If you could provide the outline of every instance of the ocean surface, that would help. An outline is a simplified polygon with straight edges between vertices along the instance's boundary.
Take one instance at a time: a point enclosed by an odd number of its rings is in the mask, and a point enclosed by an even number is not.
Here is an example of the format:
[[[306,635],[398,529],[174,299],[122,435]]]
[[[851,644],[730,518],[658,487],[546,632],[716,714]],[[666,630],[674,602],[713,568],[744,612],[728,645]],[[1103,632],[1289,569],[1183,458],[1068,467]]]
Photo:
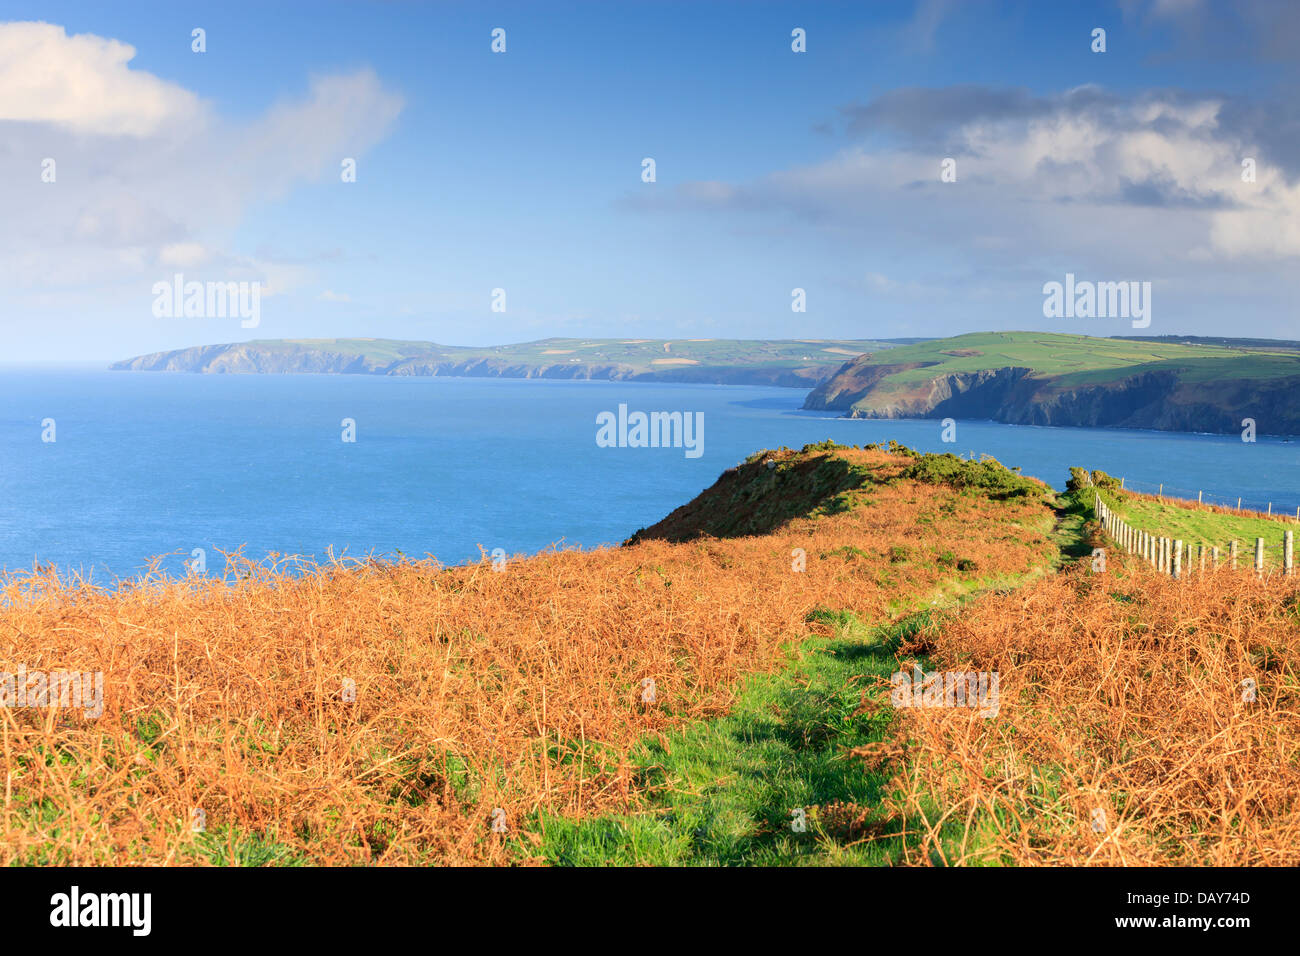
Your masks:
[[[181,574],[195,548],[204,549],[209,573],[221,573],[221,549],[260,560],[271,553],[328,559],[328,554],[433,556],[448,565],[478,558],[481,552],[532,553],[552,545],[589,547],[614,543],[656,521],[712,483],[720,473],[762,447],[801,446],[828,438],[856,444],[894,439],[923,451],[987,454],[1061,488],[1074,464],[1122,475],[1131,487],[1187,493],[1295,513],[1300,504],[1300,442],[1142,431],[1017,426],[959,421],[955,443],[943,443],[939,421],[853,421],[801,410],[803,390],[765,387],[323,375],[212,375],[112,372],[94,368],[0,368],[0,570],[29,571],[35,561],[90,575],[102,584],[139,575],[151,556],[168,555],[162,566]],[[692,459],[684,448],[597,447],[597,414],[634,410],[703,413],[703,453]],[[355,420],[355,442],[343,442],[343,419]],[[46,419],[53,419],[55,442],[42,441]]]

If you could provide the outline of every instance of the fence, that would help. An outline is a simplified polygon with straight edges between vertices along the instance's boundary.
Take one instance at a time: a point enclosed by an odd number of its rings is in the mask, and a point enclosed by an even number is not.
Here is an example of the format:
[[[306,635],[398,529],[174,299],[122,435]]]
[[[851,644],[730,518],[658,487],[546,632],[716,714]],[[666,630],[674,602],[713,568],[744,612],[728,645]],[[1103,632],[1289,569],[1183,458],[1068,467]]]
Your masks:
[[[1272,501],[1223,494],[1206,490],[1181,488],[1167,483],[1154,483],[1121,479],[1121,488],[1126,491],[1150,495],[1160,498],[1174,498],[1244,512],[1249,511],[1272,517],[1285,516],[1300,522],[1300,506],[1295,507],[1293,516],[1290,509]]]
[[[1220,547],[1198,544],[1194,553],[1192,543],[1173,538],[1156,536],[1130,525],[1118,516],[1099,495],[1095,495],[1094,511],[1104,530],[1128,553],[1137,555],[1161,573],[1167,573],[1176,579],[1191,573],[1221,567]],[[1282,532],[1282,570],[1285,575],[1293,575],[1293,531],[1289,529]],[[1257,537],[1254,544],[1253,567],[1258,574],[1265,571],[1265,538]],[[1234,539],[1227,543],[1226,559],[1230,568],[1236,570],[1239,562],[1239,542]]]

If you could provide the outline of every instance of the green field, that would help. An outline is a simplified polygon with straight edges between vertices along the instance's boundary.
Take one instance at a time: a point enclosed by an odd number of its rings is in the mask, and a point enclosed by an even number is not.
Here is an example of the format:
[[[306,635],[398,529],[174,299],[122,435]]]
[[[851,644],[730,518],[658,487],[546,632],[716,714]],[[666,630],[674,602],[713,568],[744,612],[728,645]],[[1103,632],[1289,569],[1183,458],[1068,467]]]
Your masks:
[[[569,363],[620,364],[639,370],[652,371],[679,364],[696,364],[704,366],[777,366],[838,365],[861,354],[891,347],[890,343],[878,340],[852,340],[616,339],[549,338],[533,342],[497,346],[475,347],[446,346],[430,342],[356,338],[348,339],[305,339],[259,340],[247,343],[271,350],[289,351],[298,347],[366,358],[377,365],[417,358],[451,361],[483,359],[540,365]]]
[[[1177,369],[1183,381],[1192,382],[1240,378],[1268,378],[1300,376],[1300,352],[1293,353],[1202,345],[1171,344],[1048,333],[1020,332],[995,332],[963,335],[893,348],[877,361],[890,364],[931,363],[926,367],[894,373],[887,382],[897,388],[928,381],[938,374],[987,370],[1008,367],[1028,367],[1039,377],[1053,376],[1055,385],[1062,388],[1113,381],[1118,370],[1125,378],[1145,371]],[[968,350],[979,354],[955,355],[950,353]]]
[[[1300,353],[1281,342],[1267,348],[1250,343],[1182,343],[1035,332],[989,332],[924,341],[865,355],[840,369],[810,394],[804,408],[845,411],[850,417],[879,418],[954,417],[1025,425],[1144,428],[1226,434],[1243,429],[1243,419],[1254,419],[1259,434],[1300,435]]]
[[[1170,537],[1194,546],[1205,545],[1208,555],[1210,547],[1219,547],[1222,562],[1227,560],[1230,540],[1239,541],[1239,567],[1248,567],[1252,564],[1256,538],[1265,538],[1265,568],[1281,568],[1284,532],[1300,530],[1300,524],[1285,518],[1272,519],[1244,514],[1221,513],[1188,505],[1161,501],[1120,492],[1100,491],[1101,497],[1126,522],[1133,527],[1157,536]]]

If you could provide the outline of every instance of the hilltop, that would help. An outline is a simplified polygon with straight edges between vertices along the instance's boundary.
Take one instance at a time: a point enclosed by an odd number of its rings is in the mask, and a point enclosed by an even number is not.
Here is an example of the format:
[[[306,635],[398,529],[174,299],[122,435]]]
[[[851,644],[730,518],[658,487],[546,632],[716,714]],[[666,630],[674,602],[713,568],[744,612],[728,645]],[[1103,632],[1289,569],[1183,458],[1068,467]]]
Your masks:
[[[431,561],[337,563],[285,575],[238,560],[221,576],[163,579],[106,590],[52,576],[0,580],[0,622],[16,641],[13,657],[103,675],[102,714],[91,720],[72,710],[56,721],[42,708],[15,708],[9,716],[11,798],[0,821],[0,862],[11,863],[154,864],[433,864],[561,859],[565,822],[547,825],[542,814],[572,819],[626,811],[646,795],[646,772],[633,752],[639,742],[718,718],[734,709],[748,676],[773,674],[797,710],[774,720],[799,792],[774,803],[776,816],[833,799],[868,799],[880,784],[841,755],[820,727],[822,698],[786,678],[790,648],[835,637],[824,607],[878,622],[929,607],[935,599],[1031,574],[1051,561],[1051,515],[1036,482],[1030,495],[997,501],[944,480],[905,476],[921,459],[903,452],[829,445],[761,452],[739,470],[758,533],[673,542],[652,538],[624,547],[554,551],[446,569]],[[675,816],[672,845],[711,854],[771,845],[785,858],[819,852],[816,842],[781,847],[767,830],[767,792],[741,815]],[[853,713],[869,682],[838,670],[831,693],[849,742],[865,742],[879,721]],[[817,491],[803,481],[842,460],[856,479]],[[827,657],[817,659],[888,671],[893,655]],[[206,814],[202,833],[188,826],[196,806]]]
[[[1128,552],[1097,523],[1095,496],[1103,493],[1161,534],[1186,515],[1138,509],[1103,473],[1072,469],[1072,489],[1059,496],[993,461],[826,443],[757,452],[624,547],[551,551],[446,569],[433,561],[340,561],[287,576],[233,555],[224,576],[155,577],[106,590],[47,571],[0,579],[0,615],[14,657],[102,677],[100,699],[54,714],[37,699],[8,712],[8,797],[0,826],[0,861],[11,864],[190,865],[411,865],[548,863],[562,865],[1296,864],[1299,854],[1296,577],[1209,566],[1175,579]],[[1252,528],[1222,525],[1209,530],[1240,537]]]
[[[998,332],[962,335],[868,353],[851,360],[808,396],[805,409],[841,410],[853,418],[952,418],[986,419],[1015,424],[1145,428],[1226,433],[1241,431],[1243,417],[1254,418],[1260,434],[1300,434],[1300,352],[1275,342],[1269,349],[1029,332]]]
[[[111,369],[137,371],[179,371],[203,373],[342,373],[408,376],[450,376],[650,381],[714,384],[754,384],[810,388],[829,377],[846,358],[919,340],[875,340],[597,339],[549,338],[534,342],[488,347],[459,347],[419,341],[353,338],[264,340],[189,348],[140,356],[114,363]]]

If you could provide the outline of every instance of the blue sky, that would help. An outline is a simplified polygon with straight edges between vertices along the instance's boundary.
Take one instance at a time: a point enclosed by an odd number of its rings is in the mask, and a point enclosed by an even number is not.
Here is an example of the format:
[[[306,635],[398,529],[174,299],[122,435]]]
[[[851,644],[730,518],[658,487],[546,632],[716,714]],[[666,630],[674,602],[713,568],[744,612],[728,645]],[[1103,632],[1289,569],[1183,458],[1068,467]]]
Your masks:
[[[1042,285],[1064,277],[1153,283],[1151,333],[1300,336],[1294,307],[1300,238],[1294,50],[1300,18],[1287,3],[1192,0],[1086,4],[953,2],[772,4],[762,3],[42,3],[2,3],[0,11],[0,186],[7,222],[0,244],[0,360],[110,360],[149,351],[254,338],[373,336],[483,345],[550,337],[894,337],[1022,327],[1108,335],[1133,332],[1127,319],[1044,319]],[[150,286],[179,272],[194,281],[257,280],[267,288],[256,330],[229,318],[156,318]],[[1239,161],[1257,159],[1257,182],[1241,183]],[[357,182],[340,182],[342,158],[357,159]],[[492,28],[506,29],[507,53],[490,52]],[[807,313],[790,311],[792,288],[807,290]],[[940,162],[956,159],[957,182],[939,182]],[[192,28],[206,30],[207,53],[191,52]],[[641,182],[642,158],[655,158],[657,182]],[[807,30],[807,53],[791,51],[793,28]],[[492,289],[506,289],[506,312],[490,311]],[[1106,29],[1106,53],[1091,52],[1094,27]],[[57,160],[57,181],[41,182],[43,159]]]

